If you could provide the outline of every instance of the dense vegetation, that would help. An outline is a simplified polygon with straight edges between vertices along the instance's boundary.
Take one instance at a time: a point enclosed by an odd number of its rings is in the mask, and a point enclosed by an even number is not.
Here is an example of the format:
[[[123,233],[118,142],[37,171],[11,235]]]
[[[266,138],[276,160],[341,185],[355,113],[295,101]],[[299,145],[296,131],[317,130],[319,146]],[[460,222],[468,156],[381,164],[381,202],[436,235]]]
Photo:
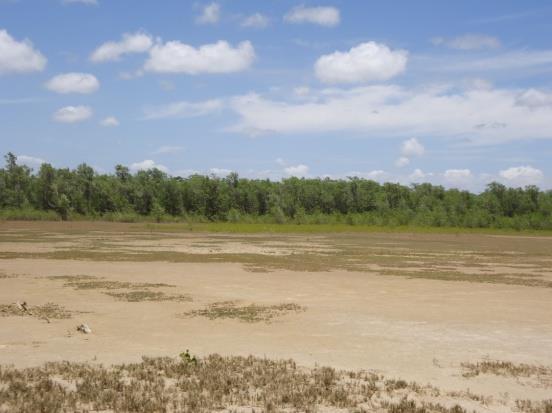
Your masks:
[[[45,162],[35,174],[28,166],[18,165],[16,156],[8,152],[5,167],[0,170],[0,217],[7,218],[50,219],[68,219],[82,217],[124,221],[135,221],[147,216],[159,221],[170,220],[295,223],[336,223],[376,225],[408,225],[480,228],[552,229],[552,191],[542,191],[533,185],[525,188],[508,188],[498,183],[491,183],[484,192],[479,194],[427,184],[406,186],[395,183],[380,184],[374,181],[353,177],[346,180],[290,178],[277,182],[239,178],[234,172],[225,178],[196,175],[186,178],[172,177],[156,169],[131,174],[127,167],[117,164],[114,174],[98,174],[88,165],[82,164],[73,170],[66,168],[57,169]]]

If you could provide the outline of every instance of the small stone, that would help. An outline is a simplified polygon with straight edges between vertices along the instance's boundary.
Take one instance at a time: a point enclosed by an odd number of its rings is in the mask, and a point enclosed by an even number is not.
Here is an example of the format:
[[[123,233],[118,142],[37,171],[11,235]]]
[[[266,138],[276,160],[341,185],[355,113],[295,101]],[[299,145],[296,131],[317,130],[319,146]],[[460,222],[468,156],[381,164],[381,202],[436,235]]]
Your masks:
[[[92,332],[91,328],[86,324],[82,324],[77,327],[77,331],[79,331],[85,334],[91,334]]]

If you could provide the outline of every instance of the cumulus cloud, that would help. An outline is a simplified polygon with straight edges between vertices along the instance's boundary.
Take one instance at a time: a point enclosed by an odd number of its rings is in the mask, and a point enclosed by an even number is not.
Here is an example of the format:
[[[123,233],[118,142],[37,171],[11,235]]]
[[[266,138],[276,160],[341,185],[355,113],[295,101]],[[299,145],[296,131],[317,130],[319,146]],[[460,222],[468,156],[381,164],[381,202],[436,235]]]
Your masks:
[[[54,92],[62,94],[76,93],[85,94],[93,93],[99,89],[100,84],[97,78],[91,74],[81,73],[67,73],[58,75],[50,79],[46,84],[46,88]]]
[[[315,72],[318,79],[325,83],[357,83],[379,81],[387,80],[401,73],[405,70],[408,57],[408,53],[404,50],[392,50],[385,45],[370,41],[372,42],[362,43],[346,52],[337,51],[333,53],[321,56],[315,64]]]
[[[552,93],[548,92],[545,92],[531,88],[523,92],[519,95],[517,99],[517,103],[521,106],[525,106],[532,109],[535,109],[543,107],[552,107]]]
[[[47,60],[32,44],[29,40],[17,41],[5,30],[0,30],[0,75],[11,73],[24,73],[41,71],[46,67]]]
[[[163,73],[180,73],[194,75],[204,73],[229,73],[242,71],[248,68],[253,62],[255,58],[255,52],[253,46],[250,41],[245,41],[238,44],[237,47],[232,47],[227,41],[219,41],[215,43],[203,45],[198,48],[176,41],[170,41],[166,43],[155,45],[150,51],[150,55],[144,67],[147,71]]]
[[[422,171],[423,170],[417,168],[409,175],[408,179],[412,182],[418,183],[424,181],[428,175]]]
[[[201,24],[213,24],[217,23],[220,19],[220,15],[221,9],[219,3],[210,3],[203,8],[201,15],[197,17],[196,21]]]
[[[241,25],[242,27],[253,28],[263,28],[267,27],[269,23],[269,19],[265,16],[260,13],[255,13],[246,17],[242,20]]]
[[[401,154],[406,157],[417,156],[421,156],[425,153],[425,149],[423,145],[415,138],[411,138],[406,140],[402,143],[401,150]]]
[[[449,169],[444,172],[444,177],[446,181],[450,183],[459,185],[466,184],[473,178],[472,172],[468,169]]]
[[[18,163],[29,166],[30,167],[38,167],[43,164],[48,162],[46,160],[36,157],[25,155],[18,155],[17,157]]]
[[[501,44],[498,38],[486,35],[478,34],[467,34],[449,39],[441,37],[436,37],[431,40],[434,45],[442,45],[453,49],[464,50],[493,49],[499,48]]]
[[[163,172],[168,173],[168,168],[163,165],[155,163],[153,160],[144,160],[144,161],[133,163],[130,165],[129,169],[134,172],[138,171],[145,170],[145,171],[153,169],[157,169]]]
[[[214,175],[218,177],[225,177],[229,175],[229,174],[233,172],[232,170],[223,168],[210,168],[209,170],[209,174],[212,175]]]
[[[485,72],[512,72],[518,74],[520,70],[526,70],[530,69],[533,71],[541,70],[546,72],[552,62],[552,50],[519,50],[509,51],[502,53],[489,53],[475,57],[471,56],[461,55],[448,56],[444,59],[441,57],[423,57],[421,61],[424,67],[430,72],[439,72],[460,73],[465,76],[469,72],[475,72],[479,75]]]
[[[399,158],[395,161],[395,165],[400,168],[407,166],[410,162],[410,160],[408,157],[404,157],[404,156]]]
[[[119,126],[120,122],[119,121],[116,117],[111,116],[105,118],[100,121],[100,125],[106,127],[115,127]]]
[[[539,183],[543,179],[544,175],[542,171],[531,166],[521,166],[517,167],[512,167],[508,169],[499,172],[499,176],[505,180],[510,184],[517,185],[531,185]]]
[[[316,24],[328,27],[332,27],[337,26],[340,22],[340,10],[334,7],[312,7],[298,6],[289,11],[284,17],[284,20],[289,23],[299,24],[302,23],[309,23]]]
[[[53,118],[56,122],[65,123],[77,123],[86,120],[92,116],[93,112],[91,108],[87,106],[68,106],[60,109],[54,113]]]
[[[517,89],[464,90],[429,87],[404,88],[396,85],[374,85],[349,89],[326,89],[319,91],[311,90],[313,98],[306,101],[269,99],[254,93],[237,97],[231,100],[230,107],[238,116],[240,120],[229,130],[260,134],[267,133],[288,134],[307,133],[356,132],[368,137],[391,137],[420,136],[440,138],[448,138],[480,144],[498,143],[523,139],[552,139],[552,107],[544,106],[535,111],[519,105],[518,98],[521,91]],[[499,127],[482,127],[478,125],[502,125]]]
[[[310,93],[310,88],[307,86],[300,86],[293,89],[293,91],[294,95],[298,97],[305,97],[309,95]]]
[[[96,63],[117,60],[122,56],[126,54],[137,53],[145,53],[153,46],[153,40],[151,36],[144,33],[138,32],[133,34],[127,33],[123,34],[122,38],[119,42],[111,41],[107,42],[99,46],[90,56],[90,60]]]
[[[309,169],[308,165],[300,164],[298,165],[285,167],[284,170],[285,174],[288,176],[300,177],[304,177],[308,175]]]
[[[190,118],[204,116],[220,110],[223,106],[222,100],[215,99],[199,102],[191,102],[181,101],[158,107],[152,107],[144,109],[144,119],[149,120],[169,118]]]

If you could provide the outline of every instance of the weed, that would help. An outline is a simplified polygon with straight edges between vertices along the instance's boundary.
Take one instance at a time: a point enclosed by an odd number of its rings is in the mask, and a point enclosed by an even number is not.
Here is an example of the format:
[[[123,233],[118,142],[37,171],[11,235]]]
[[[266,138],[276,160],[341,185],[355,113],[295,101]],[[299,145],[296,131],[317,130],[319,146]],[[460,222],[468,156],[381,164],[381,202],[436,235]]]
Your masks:
[[[113,292],[106,292],[105,294],[113,297],[118,299],[118,300],[130,302],[140,302],[151,301],[155,302],[168,301],[176,301],[181,302],[188,301],[192,301],[191,297],[187,295],[169,295],[162,292],[157,292],[146,290],[136,290],[138,291],[133,291],[117,293]]]
[[[181,315],[190,317],[199,316],[208,318],[211,320],[222,318],[237,319],[244,322],[253,323],[263,321],[269,323],[275,318],[285,315],[287,313],[305,311],[305,308],[293,303],[289,303],[274,305],[263,305],[253,304],[241,306],[234,301],[226,301],[209,304],[206,309],[194,310]]]

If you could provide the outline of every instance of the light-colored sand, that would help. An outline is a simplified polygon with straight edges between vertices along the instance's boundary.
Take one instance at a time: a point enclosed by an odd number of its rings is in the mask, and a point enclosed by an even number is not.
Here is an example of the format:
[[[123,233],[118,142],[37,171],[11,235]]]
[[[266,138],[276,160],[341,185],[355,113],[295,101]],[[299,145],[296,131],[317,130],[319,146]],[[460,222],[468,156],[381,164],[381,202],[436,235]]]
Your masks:
[[[348,272],[314,273],[277,272],[261,274],[244,271],[238,264],[113,263],[44,260],[12,260],[0,262],[0,271],[27,275],[0,280],[0,302],[7,303],[22,299],[34,304],[54,302],[73,310],[90,313],[76,315],[74,320],[55,321],[50,324],[32,318],[0,318],[0,364],[34,365],[53,360],[95,360],[106,363],[136,361],[143,355],[176,355],[188,347],[198,354],[217,353],[292,358],[305,365],[322,364],[351,369],[374,369],[386,374],[457,390],[476,387],[478,393],[496,395],[507,392],[513,397],[545,397],[551,390],[519,386],[513,380],[467,379],[461,377],[460,362],[485,358],[552,365],[552,290],[526,287],[391,278]],[[47,276],[82,274],[100,276],[113,280],[139,282],[159,282],[177,285],[171,292],[192,294],[193,303],[130,303],[117,301],[95,290],[87,291],[63,287],[63,282],[49,280]],[[292,302],[308,307],[306,312],[288,315],[272,324],[249,324],[231,320],[209,320],[202,318],[176,318],[175,315],[211,302],[235,299],[265,304]],[[95,333],[86,337],[73,330],[79,322],[87,322]]]
[[[346,271],[316,272],[278,271],[254,274],[235,263],[102,262],[46,259],[2,259],[0,263],[0,274],[18,276],[14,278],[0,278],[0,305],[22,300],[34,305],[52,302],[79,313],[69,320],[55,320],[50,323],[28,317],[0,317],[0,364],[13,364],[18,367],[39,365],[46,361],[94,361],[108,364],[135,361],[143,356],[175,356],[187,348],[196,354],[254,355],[275,358],[292,358],[302,365],[330,365],[338,368],[375,370],[391,377],[432,384],[444,390],[464,391],[469,388],[473,393],[491,396],[496,400],[541,399],[550,398],[551,388],[496,376],[462,377],[461,362],[489,359],[552,366],[552,288],[415,279]],[[118,301],[99,290],[76,290],[49,276],[88,275],[115,281],[129,281],[135,283],[168,283],[177,287],[158,289],[167,293],[192,295],[194,302],[149,302],[133,303]],[[261,304],[295,303],[305,307],[307,311],[289,314],[271,323],[245,323],[235,320],[210,320],[203,318],[182,318],[175,315],[224,300],[239,300]],[[90,336],[77,333],[74,327],[85,321],[94,331]],[[208,244],[221,241],[216,237],[194,237],[194,242]],[[230,240],[226,251],[238,248],[239,243]],[[136,243],[133,248],[144,248]]]

